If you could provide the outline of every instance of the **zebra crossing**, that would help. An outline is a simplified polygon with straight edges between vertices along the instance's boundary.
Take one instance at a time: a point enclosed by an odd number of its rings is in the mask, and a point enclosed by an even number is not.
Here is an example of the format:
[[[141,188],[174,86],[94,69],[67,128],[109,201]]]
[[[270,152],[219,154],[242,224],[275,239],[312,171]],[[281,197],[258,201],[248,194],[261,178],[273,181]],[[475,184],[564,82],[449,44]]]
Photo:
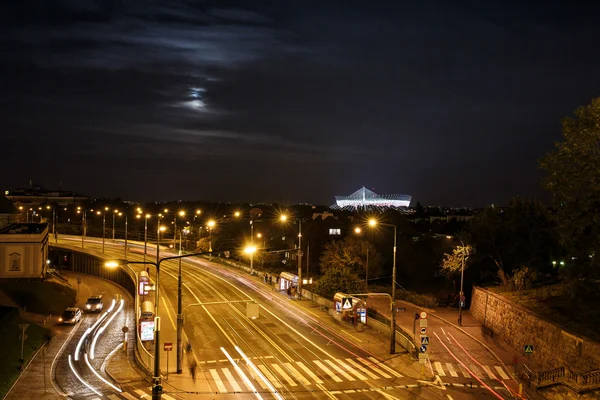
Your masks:
[[[435,373],[441,377],[466,378],[470,379],[474,375],[479,378],[485,379],[500,380],[498,379],[507,380],[512,379],[507,371],[506,372],[502,366],[493,366],[473,364],[467,364],[466,367],[461,364],[456,365],[448,362],[444,363],[436,361],[431,363]]]
[[[257,367],[268,382],[252,374],[253,379],[262,390],[268,390],[270,384],[277,389],[288,387],[316,386],[323,384],[327,381],[338,383],[347,382],[357,382],[375,379],[391,379],[400,378],[404,376],[373,357],[359,358],[353,359],[349,358],[343,359],[329,359],[306,361],[285,362],[280,363],[269,361],[257,363]],[[215,365],[212,365],[205,370],[212,379],[218,393],[234,393],[243,391],[238,382],[244,380],[235,369],[228,367],[219,368]]]

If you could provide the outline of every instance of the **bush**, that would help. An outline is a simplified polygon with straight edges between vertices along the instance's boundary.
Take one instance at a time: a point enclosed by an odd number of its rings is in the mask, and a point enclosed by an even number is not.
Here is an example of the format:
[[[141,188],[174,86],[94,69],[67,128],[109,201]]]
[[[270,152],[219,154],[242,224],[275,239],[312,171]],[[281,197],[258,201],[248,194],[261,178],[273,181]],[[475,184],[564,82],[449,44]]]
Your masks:
[[[509,282],[511,290],[516,291],[520,291],[524,290],[529,289],[533,286],[533,284],[537,279],[537,271],[532,268],[525,266],[523,266],[514,272]]]

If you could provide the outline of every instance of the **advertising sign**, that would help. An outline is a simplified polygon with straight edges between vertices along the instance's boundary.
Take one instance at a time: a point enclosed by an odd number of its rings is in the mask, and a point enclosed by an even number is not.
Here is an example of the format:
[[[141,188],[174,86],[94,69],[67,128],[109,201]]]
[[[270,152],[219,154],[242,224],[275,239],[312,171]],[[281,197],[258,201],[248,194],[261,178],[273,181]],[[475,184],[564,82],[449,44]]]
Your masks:
[[[138,291],[138,295],[140,295],[141,296],[146,294],[145,290],[145,286],[146,282],[142,281],[139,281]]]
[[[150,320],[152,321],[140,321],[140,337],[141,341],[150,341],[154,340],[154,327],[155,325],[154,320]]]

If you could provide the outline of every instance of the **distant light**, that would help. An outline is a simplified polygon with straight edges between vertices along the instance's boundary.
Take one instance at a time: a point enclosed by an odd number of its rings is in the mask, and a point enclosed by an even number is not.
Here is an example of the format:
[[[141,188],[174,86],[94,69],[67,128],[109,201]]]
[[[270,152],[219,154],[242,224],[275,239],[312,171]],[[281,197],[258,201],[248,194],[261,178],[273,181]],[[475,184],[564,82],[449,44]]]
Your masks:
[[[288,217],[286,216],[288,215],[282,214],[280,217],[281,221],[286,221]]]
[[[452,236],[451,235],[447,235],[446,238],[448,239],[452,239]]]
[[[184,215],[185,217],[186,212],[185,214],[185,211],[181,210],[180,212],[179,210],[179,214],[178,212],[179,216],[183,217]]]
[[[237,210],[234,214],[235,217],[239,217],[240,216],[240,212],[238,211]]]
[[[244,250],[244,252],[248,254],[252,254],[256,252],[257,250],[258,249],[254,246],[247,246]]]
[[[369,225],[374,227],[375,226],[377,225],[377,221],[374,219],[370,219],[368,222]]]
[[[109,261],[105,263],[105,266],[111,268],[118,267],[119,265],[120,264],[116,261]]]
[[[360,234],[362,231],[363,230],[359,227],[355,227],[354,232],[358,234]]]
[[[201,214],[201,210],[197,209],[199,210],[196,210],[196,214],[199,215]]]
[[[213,220],[209,220],[207,224],[208,227],[211,228],[215,226],[216,222]]]

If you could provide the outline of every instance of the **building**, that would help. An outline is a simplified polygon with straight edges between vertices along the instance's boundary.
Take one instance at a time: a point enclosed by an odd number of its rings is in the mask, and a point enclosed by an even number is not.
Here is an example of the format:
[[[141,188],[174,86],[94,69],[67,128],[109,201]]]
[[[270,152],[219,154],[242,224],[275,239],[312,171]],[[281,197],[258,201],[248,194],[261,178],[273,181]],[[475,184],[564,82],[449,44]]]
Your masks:
[[[48,252],[48,224],[32,223],[16,223],[0,229],[0,279],[15,278],[40,278],[45,276],[47,266]]]
[[[81,203],[87,201],[88,197],[82,195],[72,191],[56,190],[49,190],[42,187],[42,186],[30,184],[28,187],[12,190],[6,190],[4,194],[6,198],[12,201],[15,206],[25,209],[29,207],[38,207],[44,205],[55,204],[59,206],[64,206]]]
[[[375,209],[381,209],[394,208],[409,207],[412,197],[408,195],[396,194],[390,194],[380,195],[364,187],[348,196],[336,196],[336,204],[332,208],[338,209],[351,210],[364,209],[362,210]]]
[[[10,200],[6,199],[4,196],[0,195],[0,229],[12,224],[19,222],[21,214],[13,204]]]

